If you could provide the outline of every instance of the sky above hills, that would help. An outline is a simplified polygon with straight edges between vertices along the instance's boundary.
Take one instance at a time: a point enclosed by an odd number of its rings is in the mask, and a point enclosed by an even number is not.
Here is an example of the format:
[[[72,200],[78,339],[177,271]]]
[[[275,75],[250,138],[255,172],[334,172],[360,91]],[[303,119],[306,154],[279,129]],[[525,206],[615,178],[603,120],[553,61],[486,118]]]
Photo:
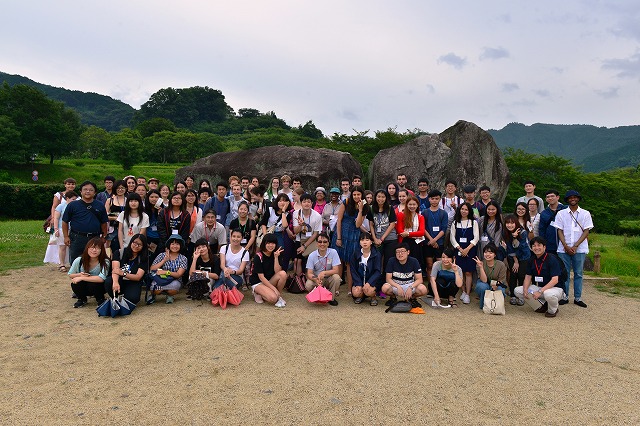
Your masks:
[[[10,0],[3,3],[0,31],[0,70],[54,86],[109,95],[137,108],[161,87],[207,86],[221,90],[234,110],[247,107],[274,112],[293,126],[311,120],[326,134],[395,128],[399,131],[416,128],[438,133],[463,118],[485,128],[499,129],[514,121],[523,123],[586,124],[609,127],[640,124],[640,3],[636,0],[612,1],[521,1],[351,0],[347,1],[241,0],[222,2],[206,0],[150,0],[93,2],[84,0]]]

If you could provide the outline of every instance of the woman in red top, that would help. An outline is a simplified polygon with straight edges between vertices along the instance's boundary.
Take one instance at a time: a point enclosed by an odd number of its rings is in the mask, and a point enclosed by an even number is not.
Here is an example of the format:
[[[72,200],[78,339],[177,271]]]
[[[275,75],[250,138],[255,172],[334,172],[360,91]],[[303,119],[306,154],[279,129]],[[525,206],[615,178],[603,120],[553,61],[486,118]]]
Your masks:
[[[424,272],[424,259],[422,255],[422,243],[425,239],[425,223],[424,218],[419,211],[419,200],[414,196],[409,194],[406,203],[406,207],[403,212],[396,213],[397,218],[396,229],[398,236],[398,243],[407,242],[410,248],[410,256],[418,260]]]

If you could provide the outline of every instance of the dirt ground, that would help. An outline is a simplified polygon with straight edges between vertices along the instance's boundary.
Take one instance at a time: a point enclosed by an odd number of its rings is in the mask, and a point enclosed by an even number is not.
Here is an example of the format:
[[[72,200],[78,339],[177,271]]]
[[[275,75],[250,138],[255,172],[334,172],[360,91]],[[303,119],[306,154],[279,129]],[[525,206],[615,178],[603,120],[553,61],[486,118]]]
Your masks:
[[[426,315],[384,313],[384,306],[354,305],[342,290],[337,307],[309,305],[302,295],[286,295],[286,309],[257,304],[248,296],[240,306],[222,310],[209,304],[186,300],[183,291],[172,305],[164,305],[162,295],[154,306],[141,306],[128,317],[98,318],[93,300],[82,309],[73,309],[68,277],[47,266],[13,272],[0,278],[0,368],[0,423],[4,425],[109,424],[361,424],[436,423],[464,424],[640,424],[638,355],[640,351],[640,301],[598,293],[588,281],[584,290],[587,310],[571,304],[561,307],[558,316],[550,320],[526,307],[507,306],[507,316],[488,316],[479,311],[476,300],[457,309],[435,310],[425,306]]]

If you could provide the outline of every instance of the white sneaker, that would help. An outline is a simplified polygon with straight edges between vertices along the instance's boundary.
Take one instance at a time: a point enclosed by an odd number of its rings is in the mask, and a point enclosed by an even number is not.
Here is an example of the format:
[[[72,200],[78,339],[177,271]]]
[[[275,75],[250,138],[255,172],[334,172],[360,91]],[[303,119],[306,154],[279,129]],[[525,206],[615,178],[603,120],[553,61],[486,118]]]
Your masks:
[[[280,308],[284,308],[286,304],[284,300],[280,297],[278,301],[275,303],[275,307]]]
[[[263,298],[258,294],[254,292],[253,291],[253,295],[256,303],[261,304],[263,303]]]
[[[461,299],[464,304],[469,304],[470,302],[470,298],[468,294],[463,292]]]
[[[286,301],[281,297],[280,296],[279,300],[284,308],[285,305],[286,307]]]

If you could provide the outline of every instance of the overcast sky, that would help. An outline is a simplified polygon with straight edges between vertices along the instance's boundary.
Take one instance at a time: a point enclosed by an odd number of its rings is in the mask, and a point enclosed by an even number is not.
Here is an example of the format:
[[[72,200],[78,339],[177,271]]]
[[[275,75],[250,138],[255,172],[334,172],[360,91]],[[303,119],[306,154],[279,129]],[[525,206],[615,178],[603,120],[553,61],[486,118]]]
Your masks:
[[[524,123],[590,124],[609,127],[640,124],[640,1],[555,0],[551,1],[321,0],[174,1],[158,0],[97,1],[81,0],[3,0],[0,30],[0,71],[19,74],[45,84],[108,95],[139,108],[157,89],[205,86],[221,90],[232,109],[252,107],[264,112],[272,110],[293,127],[311,120],[327,135],[393,127],[400,131],[417,128],[439,133],[460,119],[474,122],[484,129],[501,128],[513,121]]]

